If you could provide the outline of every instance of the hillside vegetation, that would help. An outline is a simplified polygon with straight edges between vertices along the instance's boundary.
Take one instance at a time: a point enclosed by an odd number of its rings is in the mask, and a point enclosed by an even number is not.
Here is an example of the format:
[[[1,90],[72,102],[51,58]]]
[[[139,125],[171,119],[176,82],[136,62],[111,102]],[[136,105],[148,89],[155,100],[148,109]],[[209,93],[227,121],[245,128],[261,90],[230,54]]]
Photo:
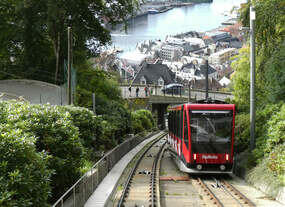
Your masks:
[[[102,116],[95,116],[92,111],[82,107],[66,106],[36,105],[32,105],[28,103],[10,101],[8,102],[0,102],[0,107],[1,111],[0,118],[1,121],[0,126],[1,131],[0,138],[0,206],[48,206],[48,201],[53,202],[78,180],[95,161],[95,152],[99,150],[104,152],[112,148],[124,140],[122,131],[119,132],[118,124],[124,121],[123,118],[117,119],[115,124],[112,117],[107,119]],[[145,110],[140,110],[135,112],[129,113],[130,121],[134,125],[129,125],[131,132],[137,133],[147,129],[151,129],[154,125],[154,121],[150,112]]]
[[[256,148],[247,157],[249,158],[246,167],[251,170],[249,177],[249,181],[259,180],[269,184],[272,195],[276,197],[277,189],[285,185],[285,103],[284,105],[285,97],[285,12],[284,8],[285,4],[284,0],[256,0],[251,2],[255,6],[256,14],[256,85]],[[238,111],[236,119],[236,147],[237,153],[247,150],[248,151],[250,139],[250,122],[249,118],[250,102],[250,63],[249,44],[241,49],[239,54],[232,65],[235,71],[233,78],[234,98]],[[249,2],[241,8],[241,20],[244,26],[249,26]]]

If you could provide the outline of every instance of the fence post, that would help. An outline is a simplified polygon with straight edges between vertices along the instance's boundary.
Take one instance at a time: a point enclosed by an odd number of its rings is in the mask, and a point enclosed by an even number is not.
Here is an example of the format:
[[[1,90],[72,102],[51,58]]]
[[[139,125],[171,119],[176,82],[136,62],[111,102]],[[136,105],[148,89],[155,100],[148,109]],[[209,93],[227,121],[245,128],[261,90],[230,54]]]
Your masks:
[[[76,203],[75,190],[75,186],[73,189],[73,197],[74,199],[73,206],[76,207]]]

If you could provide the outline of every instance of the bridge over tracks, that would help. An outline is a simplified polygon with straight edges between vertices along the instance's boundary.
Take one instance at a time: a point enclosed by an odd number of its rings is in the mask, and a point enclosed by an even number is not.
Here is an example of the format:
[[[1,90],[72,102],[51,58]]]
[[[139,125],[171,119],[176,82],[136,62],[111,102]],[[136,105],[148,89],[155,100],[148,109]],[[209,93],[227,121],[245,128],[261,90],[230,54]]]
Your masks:
[[[138,108],[148,108],[152,110],[152,112],[157,113],[158,119],[158,125],[161,129],[165,129],[165,116],[168,105],[183,104],[181,103],[193,102],[205,99],[205,90],[195,90],[187,88],[182,89],[178,94],[171,93],[169,94],[163,93],[163,86],[152,85],[147,87],[146,91],[146,85],[131,85],[131,90],[129,90],[130,86],[128,85],[121,85],[122,97],[129,100],[135,104],[143,102],[143,104]],[[224,101],[228,99],[232,99],[233,95],[230,93],[221,92],[217,91],[212,91],[210,90],[208,94],[209,98],[216,100]]]

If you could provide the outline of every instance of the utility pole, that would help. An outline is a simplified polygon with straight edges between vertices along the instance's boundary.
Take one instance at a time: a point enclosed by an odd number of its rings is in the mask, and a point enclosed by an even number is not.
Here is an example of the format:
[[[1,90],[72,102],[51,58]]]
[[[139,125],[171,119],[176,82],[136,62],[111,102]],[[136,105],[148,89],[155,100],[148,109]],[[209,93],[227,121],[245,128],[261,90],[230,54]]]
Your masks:
[[[205,98],[207,102],[208,100],[208,67],[209,69],[208,59],[206,59],[206,69],[205,74],[206,72],[205,76],[205,80],[206,82],[205,87],[206,85],[205,94]]]
[[[68,27],[68,73],[67,71],[68,75],[67,91],[68,99],[68,105],[71,105],[71,78],[71,27]]]
[[[190,83],[189,81],[188,88],[189,86],[188,97],[188,102],[191,102],[191,94],[190,87]]]
[[[255,27],[255,11],[254,7],[251,6],[250,9],[250,151],[253,151],[255,147]]]

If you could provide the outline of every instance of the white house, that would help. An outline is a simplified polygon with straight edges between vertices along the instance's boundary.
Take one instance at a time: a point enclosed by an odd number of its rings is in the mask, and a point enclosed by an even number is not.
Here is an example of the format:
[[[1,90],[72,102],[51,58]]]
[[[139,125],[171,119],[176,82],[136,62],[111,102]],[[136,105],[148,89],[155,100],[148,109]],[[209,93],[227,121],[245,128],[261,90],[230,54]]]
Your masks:
[[[230,79],[228,79],[228,78],[224,76],[219,82],[221,85],[225,87],[231,83]]]

